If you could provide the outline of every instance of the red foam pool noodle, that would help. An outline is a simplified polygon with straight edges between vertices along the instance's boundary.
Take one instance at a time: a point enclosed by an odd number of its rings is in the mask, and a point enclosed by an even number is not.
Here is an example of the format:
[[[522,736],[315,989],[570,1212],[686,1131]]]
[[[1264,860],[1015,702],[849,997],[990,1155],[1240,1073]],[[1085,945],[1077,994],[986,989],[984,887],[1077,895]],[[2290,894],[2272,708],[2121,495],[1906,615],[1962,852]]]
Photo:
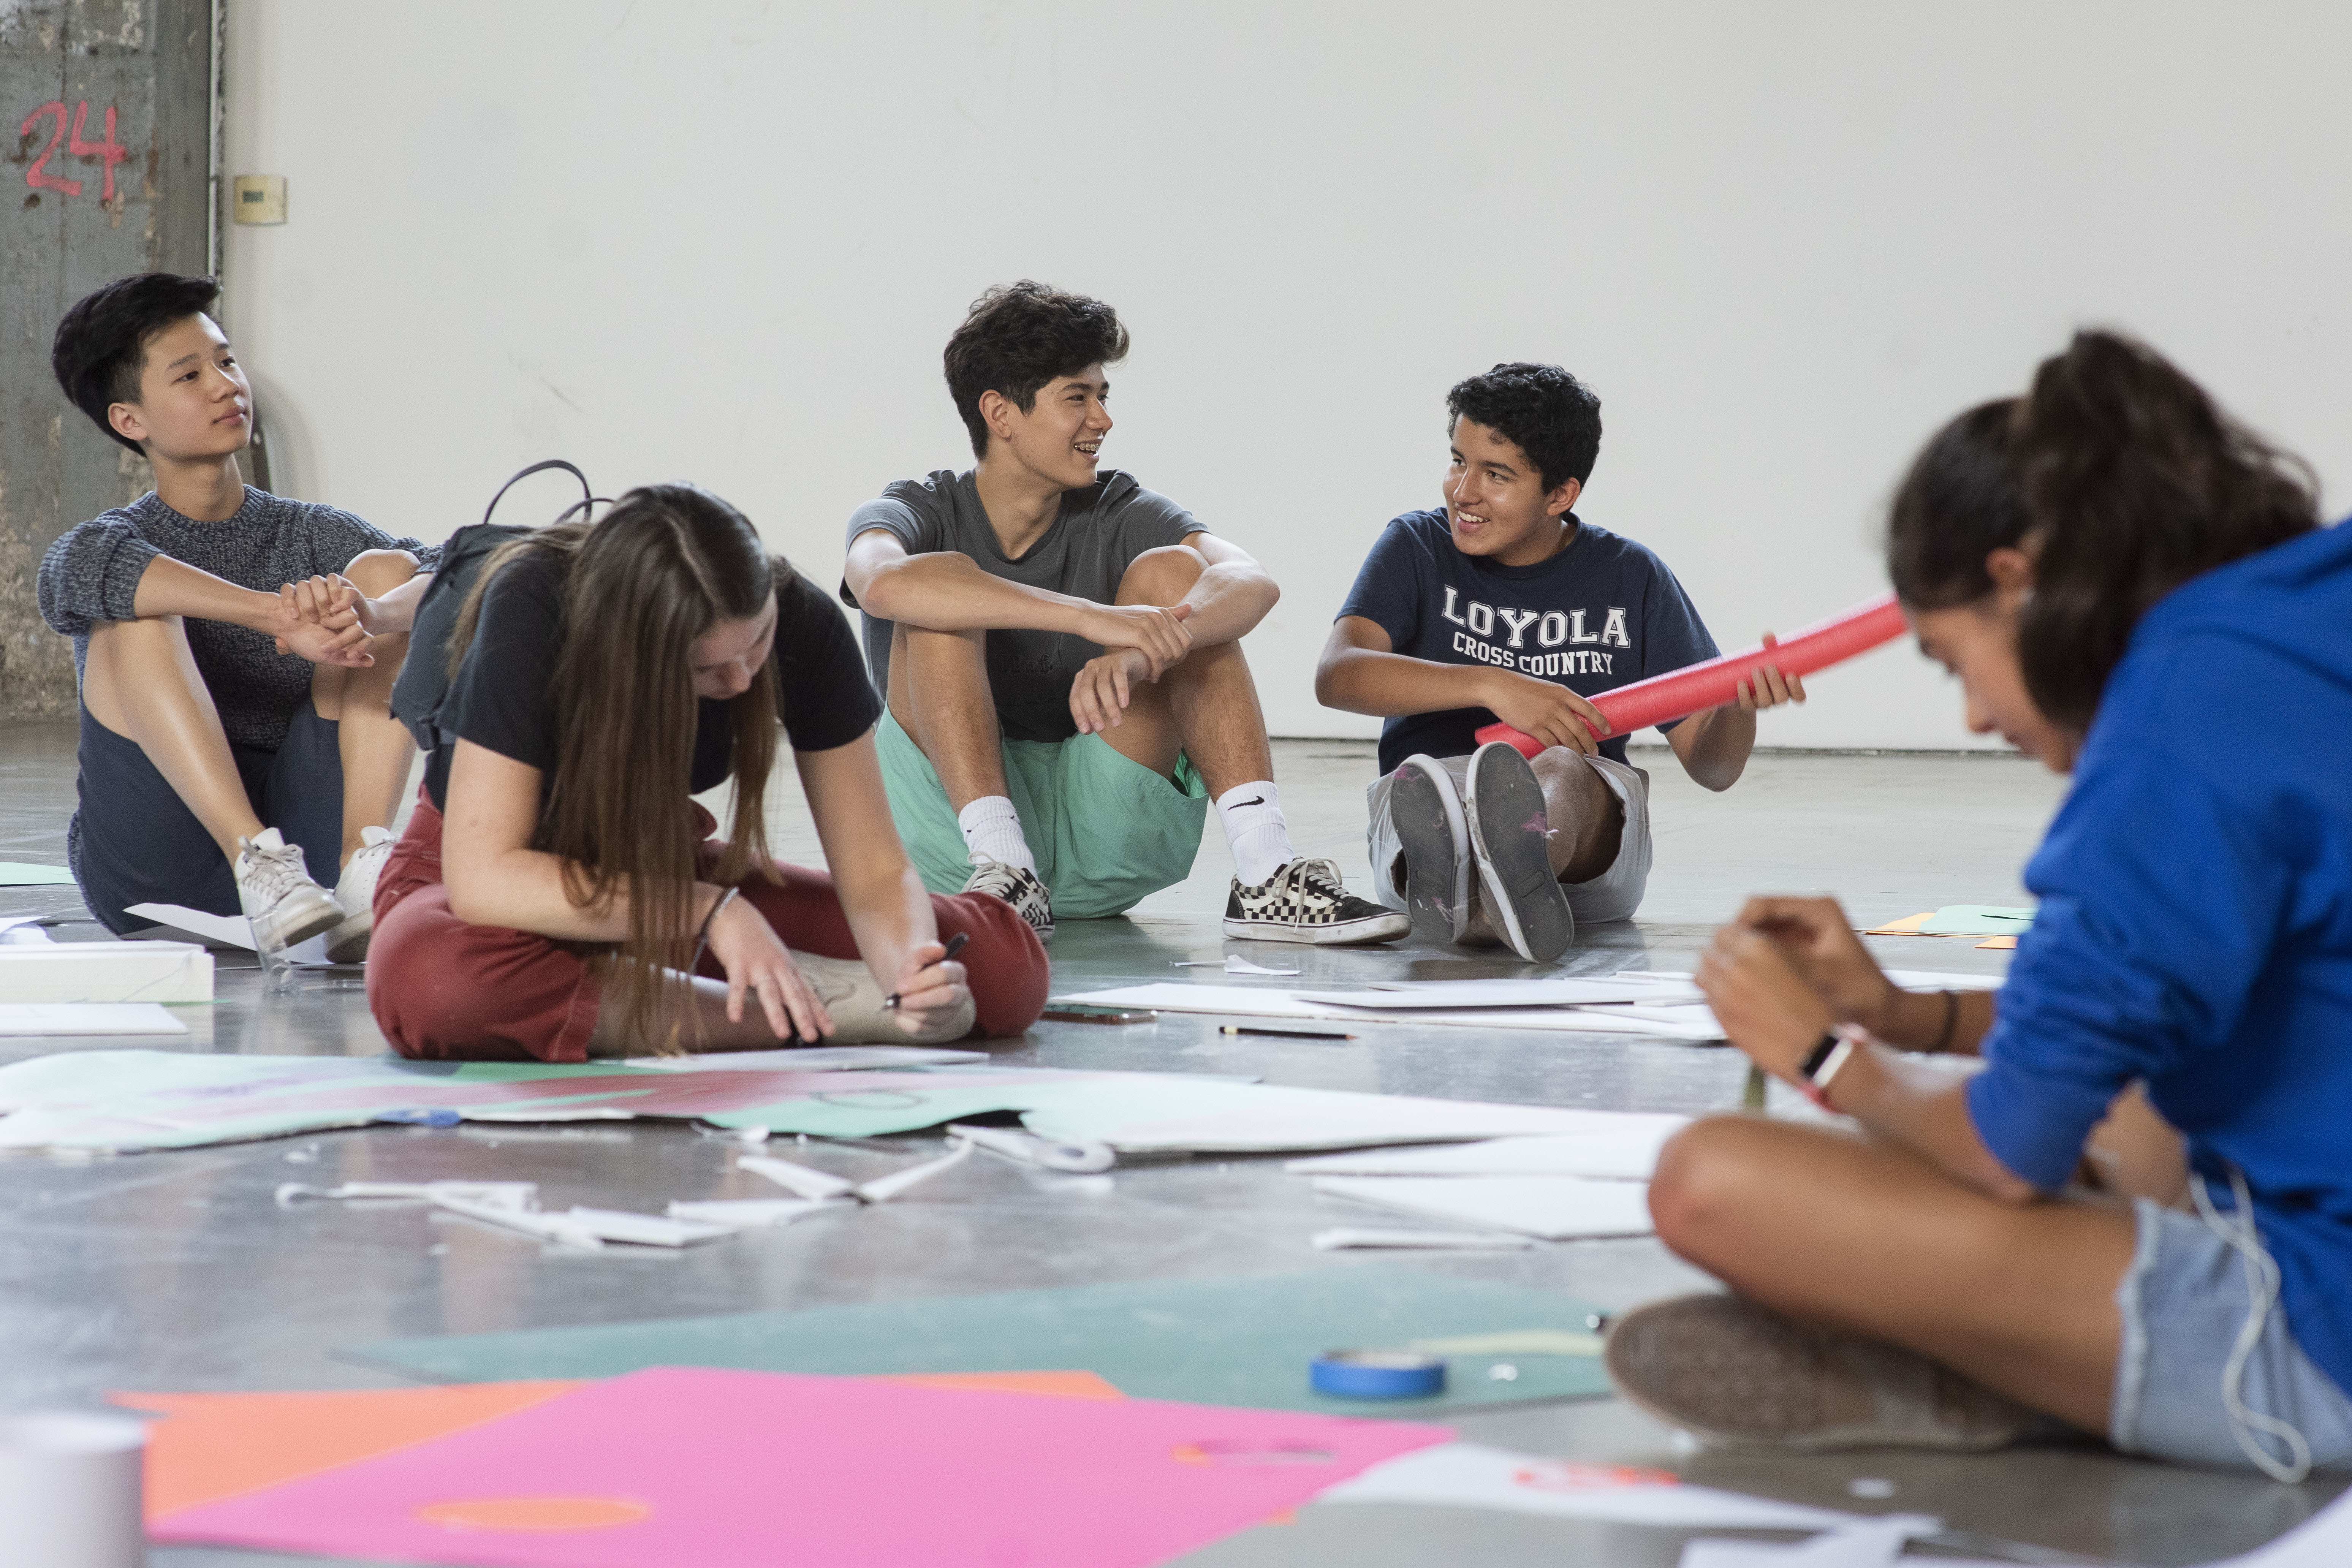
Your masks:
[[[1810,675],[1899,637],[1908,623],[1894,594],[1888,593],[1780,638],[1769,647],[1759,645],[1605,692],[1591,700],[1612,725],[1611,734],[1622,735],[1737,700],[1737,687],[1760,664],[1770,662],[1785,674]],[[1474,731],[1479,743],[1503,740],[1531,758],[1543,749],[1541,742],[1498,721]]]

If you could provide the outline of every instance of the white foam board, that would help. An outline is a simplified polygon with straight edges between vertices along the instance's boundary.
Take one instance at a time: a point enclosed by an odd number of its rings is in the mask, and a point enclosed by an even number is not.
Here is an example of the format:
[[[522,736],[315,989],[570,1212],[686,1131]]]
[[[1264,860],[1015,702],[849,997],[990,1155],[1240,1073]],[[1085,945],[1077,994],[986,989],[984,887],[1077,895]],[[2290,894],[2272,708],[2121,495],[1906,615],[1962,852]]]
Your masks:
[[[213,996],[214,962],[210,953],[191,943],[103,942],[0,945],[0,1003],[184,1003],[210,1001]]]

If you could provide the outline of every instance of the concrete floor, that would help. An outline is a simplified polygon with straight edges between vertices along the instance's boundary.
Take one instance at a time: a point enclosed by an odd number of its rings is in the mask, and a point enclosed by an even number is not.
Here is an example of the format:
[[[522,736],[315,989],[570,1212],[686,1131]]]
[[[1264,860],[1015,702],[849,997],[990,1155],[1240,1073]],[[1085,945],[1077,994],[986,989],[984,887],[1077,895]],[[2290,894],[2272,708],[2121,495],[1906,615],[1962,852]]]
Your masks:
[[[656,1208],[666,1198],[753,1194],[719,1144],[679,1126],[393,1129],[79,1163],[18,1161],[0,1185],[0,1409],[89,1405],[109,1390],[373,1386],[388,1380],[333,1358],[333,1349],[375,1339],[813,1305],[1102,1280],[1354,1267],[1353,1257],[1312,1252],[1308,1233],[1329,1224],[1383,1221],[1311,1192],[1275,1159],[1208,1159],[1132,1169],[1081,1184],[988,1162],[849,1227],[812,1224],[667,1257],[567,1253],[445,1215],[275,1208],[278,1183],[471,1177],[539,1180],[546,1203]],[[1759,756],[1735,791],[1707,795],[1654,752],[1656,868],[1642,919],[1583,932],[1569,969],[1688,968],[1709,930],[1751,891],[1838,890],[1863,924],[1949,902],[2021,902],[2017,872],[2061,793],[2058,782],[2025,761],[1970,756]],[[2272,1538],[2326,1502],[2340,1482],[2295,1487],[2126,1460],[2091,1444],[1958,1458],[1885,1452],[1805,1459],[1706,1456],[1613,1399],[1490,1411],[1455,1420],[1464,1437],[1570,1459],[1664,1466],[1694,1480],[1807,1502],[1941,1514],[1977,1552],[2035,1563],[2101,1559],[2154,1565],[2205,1562]],[[1696,1113],[1737,1103],[1744,1065],[1732,1052],[1608,1037],[1363,1025],[1350,1044],[1227,1039],[1211,1016],[1165,1015],[1150,1026],[1049,1025],[992,1047],[1003,1060],[1058,1066],[1259,1074],[1270,1083]],[[1433,1563],[1673,1564],[1680,1533],[1453,1510],[1355,1506],[1305,1509],[1293,1525],[1257,1527],[1184,1560],[1202,1568]],[[1214,956],[1229,859],[1213,833],[1190,879],[1116,921],[1065,923],[1052,946],[1057,991],[1174,978],[1171,961]],[[222,970],[215,1005],[189,1010],[191,1051],[368,1055],[383,1047],[358,990],[326,983],[272,995],[249,966]],[[1557,1290],[1613,1310],[1706,1284],[1651,1239],[1540,1246],[1523,1253],[1382,1257],[1382,1264]],[[1375,769],[1369,744],[1299,741],[1278,746],[1278,773],[1297,843],[1363,879],[1362,790]],[[73,795],[73,733],[63,726],[0,726],[0,858],[59,862]],[[1434,948],[1335,952],[1233,943],[1234,950],[1299,962],[1309,981],[1514,973],[1516,965]],[[1955,939],[1871,939],[1889,965],[1996,973],[2005,958]],[[780,855],[814,860],[814,836],[788,787],[770,810]],[[0,889],[0,914],[85,914],[70,889]],[[292,1563],[284,1557],[175,1549],[152,1561],[188,1568]],[[883,1168],[928,1141],[887,1140],[830,1163]],[[131,1042],[6,1040],[0,1060]],[[1891,1500],[1854,1504],[1849,1483],[1867,1476],[1894,1483]]]

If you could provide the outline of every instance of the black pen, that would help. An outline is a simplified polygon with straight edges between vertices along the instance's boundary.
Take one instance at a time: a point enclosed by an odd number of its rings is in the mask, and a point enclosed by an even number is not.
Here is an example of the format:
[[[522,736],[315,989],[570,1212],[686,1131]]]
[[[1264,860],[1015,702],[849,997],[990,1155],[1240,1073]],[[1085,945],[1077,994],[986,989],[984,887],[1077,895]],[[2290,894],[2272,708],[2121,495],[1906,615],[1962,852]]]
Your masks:
[[[1229,1036],[1252,1036],[1314,1039],[1351,1040],[1360,1037],[1353,1034],[1305,1031],[1223,1026],[1219,1033]]]
[[[946,940],[942,957],[937,962],[942,963],[950,960],[965,946],[969,939],[968,932],[958,932]],[[895,1010],[900,1005],[900,993],[892,993],[885,998],[883,1005],[886,1010]]]

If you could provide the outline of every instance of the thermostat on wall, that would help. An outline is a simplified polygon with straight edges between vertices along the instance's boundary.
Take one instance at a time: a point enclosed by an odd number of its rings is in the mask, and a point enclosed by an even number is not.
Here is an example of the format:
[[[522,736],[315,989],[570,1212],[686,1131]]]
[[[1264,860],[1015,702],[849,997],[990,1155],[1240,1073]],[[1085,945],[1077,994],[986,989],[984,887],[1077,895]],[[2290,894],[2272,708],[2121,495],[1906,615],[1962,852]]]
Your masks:
[[[236,176],[233,184],[232,209],[233,222],[242,225],[281,225],[287,222],[287,193],[285,177],[266,175]]]

